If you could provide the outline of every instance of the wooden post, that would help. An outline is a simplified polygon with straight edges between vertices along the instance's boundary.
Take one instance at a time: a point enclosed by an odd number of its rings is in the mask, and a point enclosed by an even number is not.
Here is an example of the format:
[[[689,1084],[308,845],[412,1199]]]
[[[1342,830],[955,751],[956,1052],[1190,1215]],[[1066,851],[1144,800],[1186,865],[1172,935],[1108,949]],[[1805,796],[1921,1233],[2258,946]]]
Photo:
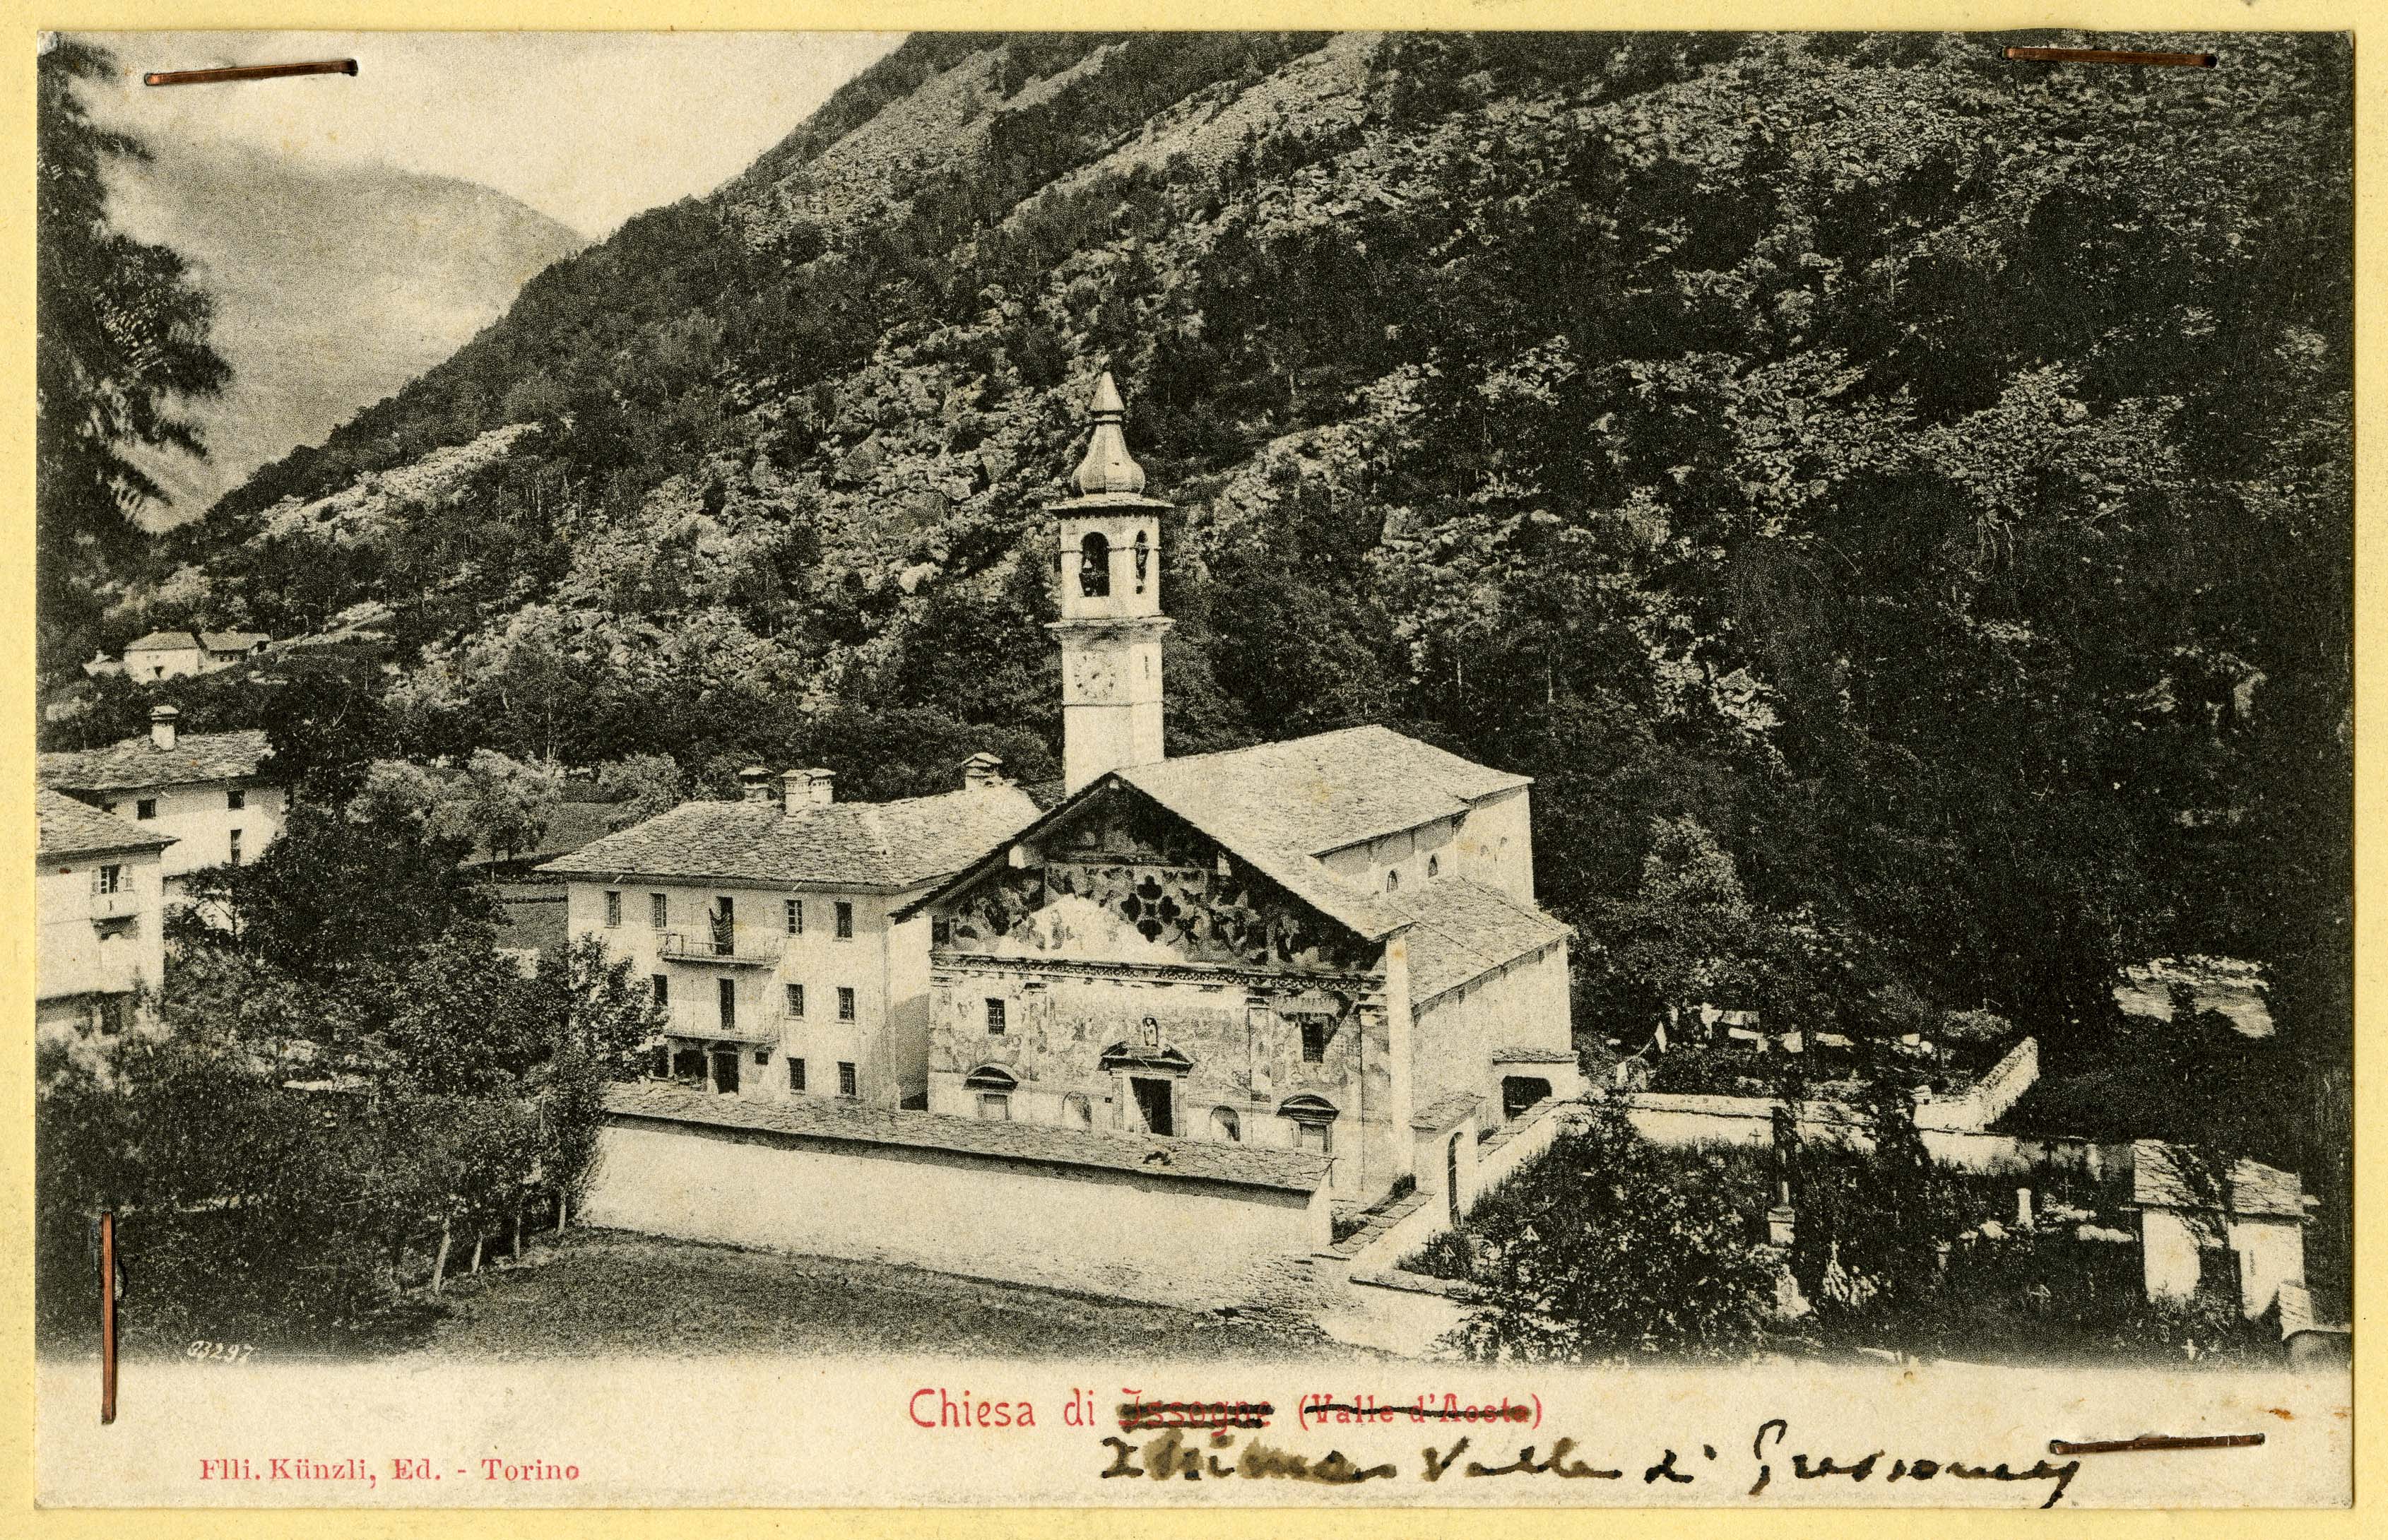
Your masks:
[[[556,1198],[556,1230],[560,1232],[568,1228],[568,1194],[559,1189]]]
[[[443,1291],[445,1266],[451,1251],[451,1220],[443,1215],[440,1241],[438,1250],[431,1284],[432,1292],[437,1296]]]
[[[477,1226],[473,1245],[472,1255],[468,1272],[476,1275],[480,1268],[483,1254],[485,1237]]]
[[[513,1216],[513,1258],[519,1263],[523,1254],[523,1209],[519,1199],[514,1205]]]
[[[100,1419],[103,1425],[112,1424],[116,1416],[117,1384],[117,1305],[114,1214],[108,1209],[100,1214],[101,1332],[102,1388]]]

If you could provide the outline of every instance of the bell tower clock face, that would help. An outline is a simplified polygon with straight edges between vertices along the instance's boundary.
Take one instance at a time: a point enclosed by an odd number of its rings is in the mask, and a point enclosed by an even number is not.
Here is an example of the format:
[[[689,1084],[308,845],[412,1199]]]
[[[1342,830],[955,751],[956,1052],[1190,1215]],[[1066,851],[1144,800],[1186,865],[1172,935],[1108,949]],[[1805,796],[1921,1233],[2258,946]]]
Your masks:
[[[1091,651],[1079,651],[1070,658],[1070,681],[1073,694],[1082,698],[1108,698],[1115,694],[1119,680],[1118,659],[1109,654]]]

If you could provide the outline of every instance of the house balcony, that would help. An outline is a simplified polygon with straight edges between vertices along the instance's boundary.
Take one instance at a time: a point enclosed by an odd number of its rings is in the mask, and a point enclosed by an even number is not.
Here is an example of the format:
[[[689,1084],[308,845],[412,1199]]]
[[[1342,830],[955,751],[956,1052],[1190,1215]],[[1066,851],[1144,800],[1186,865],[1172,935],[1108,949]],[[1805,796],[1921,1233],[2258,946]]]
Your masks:
[[[740,1014],[725,1025],[716,1014],[692,1012],[670,1016],[661,1035],[667,1038],[777,1044],[781,1035],[776,1016]]]
[[[658,937],[658,955],[667,961],[686,963],[749,967],[775,967],[781,961],[783,942],[778,937],[758,938],[744,932],[728,934],[666,932]]]
[[[129,918],[137,915],[142,906],[139,894],[130,889],[121,889],[112,893],[94,893],[90,899],[90,917],[95,921],[107,921]]]

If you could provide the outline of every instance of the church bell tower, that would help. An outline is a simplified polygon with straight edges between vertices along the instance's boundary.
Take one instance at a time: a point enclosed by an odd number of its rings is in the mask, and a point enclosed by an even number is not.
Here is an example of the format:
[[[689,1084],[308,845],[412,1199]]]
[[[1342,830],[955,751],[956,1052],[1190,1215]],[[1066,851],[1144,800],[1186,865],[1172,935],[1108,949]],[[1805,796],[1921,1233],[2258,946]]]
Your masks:
[[[1173,505],[1144,495],[1146,474],[1130,454],[1123,432],[1125,407],[1111,374],[1099,377],[1091,404],[1093,430],[1086,454],[1072,478],[1077,494],[1053,505],[1059,525],[1060,620],[1051,624],[1061,646],[1065,787],[1073,794],[1111,770],[1160,761],[1163,757],[1162,638],[1174,623],[1161,610],[1161,514]]]

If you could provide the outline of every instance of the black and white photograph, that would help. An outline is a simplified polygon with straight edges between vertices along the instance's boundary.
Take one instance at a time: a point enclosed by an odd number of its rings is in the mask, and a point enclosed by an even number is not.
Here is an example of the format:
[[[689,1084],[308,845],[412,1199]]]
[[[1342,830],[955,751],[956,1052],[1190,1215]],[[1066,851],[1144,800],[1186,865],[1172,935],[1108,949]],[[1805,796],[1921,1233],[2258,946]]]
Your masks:
[[[2355,42],[2348,32],[1462,32],[58,33],[38,55],[32,1252],[45,1501],[145,1506],[705,1502],[705,1466],[626,1457],[647,1417],[694,1449],[757,1435],[706,1376],[911,1375],[837,1394],[859,1433],[981,1462],[976,1495],[758,1456],[736,1502],[1315,1502],[1989,1506],[2335,1505],[2348,1500],[2355,1287]],[[614,1422],[501,1449],[425,1385]],[[1684,1411],[1574,1413],[1632,1377],[1685,1386]],[[200,1403],[253,1406],[282,1443],[190,1425]],[[1907,1418],[1860,1387],[1904,1379],[1940,1399]],[[2057,1426],[1985,1385],[2103,1411]]]

